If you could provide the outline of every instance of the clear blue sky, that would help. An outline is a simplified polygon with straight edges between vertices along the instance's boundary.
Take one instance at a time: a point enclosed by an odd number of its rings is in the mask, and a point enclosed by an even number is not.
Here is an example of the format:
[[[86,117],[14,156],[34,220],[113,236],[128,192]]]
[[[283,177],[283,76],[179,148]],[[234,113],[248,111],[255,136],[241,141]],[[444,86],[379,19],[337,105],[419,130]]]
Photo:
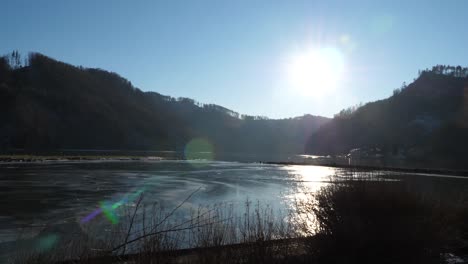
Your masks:
[[[233,1],[173,0],[160,1],[88,0],[73,1],[55,0],[0,0],[0,53],[4,54],[16,49],[25,54],[30,51],[36,51],[65,62],[86,67],[97,67],[116,72],[144,91],[156,91],[165,95],[190,97],[203,103],[215,103],[245,114],[262,115],[274,118],[298,116],[306,113],[330,116],[342,109],[360,102],[367,102],[387,97],[405,81],[410,83],[419,70],[437,64],[468,65],[468,1],[457,0],[449,1],[351,1],[237,0]],[[326,92],[320,87],[310,87],[310,92],[306,95],[293,89],[286,73],[287,63],[292,55],[318,48],[329,48],[338,52],[344,69],[333,91]]]

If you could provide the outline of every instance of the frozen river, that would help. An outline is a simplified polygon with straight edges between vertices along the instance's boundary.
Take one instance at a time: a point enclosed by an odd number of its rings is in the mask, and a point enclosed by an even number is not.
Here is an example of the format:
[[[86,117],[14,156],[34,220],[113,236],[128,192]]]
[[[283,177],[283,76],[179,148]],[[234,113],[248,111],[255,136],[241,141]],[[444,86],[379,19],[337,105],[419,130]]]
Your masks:
[[[199,189],[184,205],[179,211],[183,212],[190,209],[224,203],[243,205],[248,200],[271,206],[274,210],[285,211],[306,191],[315,191],[330,183],[330,179],[347,172],[336,168],[316,166],[291,166],[249,163],[211,161],[207,162],[197,161],[178,161],[174,160],[160,161],[149,161],[44,162],[32,163],[0,163],[0,247],[25,235],[31,237],[48,226],[64,226],[72,224],[87,224],[95,220],[93,214],[98,213],[103,204],[114,205],[119,203],[131,205],[141,193],[144,197],[144,205],[156,204],[170,210],[179,204],[193,192]],[[399,173],[376,171],[373,175],[400,180],[415,181],[420,188],[435,195],[444,195],[455,189],[468,190],[468,178],[440,175]]]

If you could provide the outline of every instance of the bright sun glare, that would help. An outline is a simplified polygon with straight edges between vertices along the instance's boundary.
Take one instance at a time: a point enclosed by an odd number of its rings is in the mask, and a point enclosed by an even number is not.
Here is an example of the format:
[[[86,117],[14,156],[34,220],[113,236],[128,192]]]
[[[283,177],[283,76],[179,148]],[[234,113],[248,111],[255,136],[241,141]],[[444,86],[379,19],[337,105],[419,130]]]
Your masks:
[[[333,92],[337,87],[342,78],[344,67],[343,57],[340,51],[334,48],[321,48],[319,49],[312,49],[292,56],[288,62],[287,67],[287,75],[291,88],[302,95],[311,96],[321,96]]]

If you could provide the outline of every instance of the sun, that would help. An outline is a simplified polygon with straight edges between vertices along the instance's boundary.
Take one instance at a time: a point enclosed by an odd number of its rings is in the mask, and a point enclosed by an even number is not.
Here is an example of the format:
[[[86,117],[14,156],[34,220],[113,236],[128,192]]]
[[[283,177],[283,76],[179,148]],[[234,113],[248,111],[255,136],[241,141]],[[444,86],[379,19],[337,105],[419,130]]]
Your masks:
[[[287,75],[289,84],[292,89],[302,95],[311,96],[322,96],[335,90],[342,78],[344,67],[343,57],[339,50],[332,48],[322,48],[318,49],[313,49],[293,55],[287,63]]]

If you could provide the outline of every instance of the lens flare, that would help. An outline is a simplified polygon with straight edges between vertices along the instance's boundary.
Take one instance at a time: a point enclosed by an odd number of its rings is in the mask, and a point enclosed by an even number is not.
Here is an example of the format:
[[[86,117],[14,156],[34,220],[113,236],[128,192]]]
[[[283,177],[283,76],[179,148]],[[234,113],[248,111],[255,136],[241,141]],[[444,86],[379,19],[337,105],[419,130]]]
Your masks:
[[[59,239],[59,236],[55,234],[49,234],[39,238],[38,244],[38,248],[36,248],[40,251],[47,251],[51,249],[55,246]]]
[[[395,25],[395,17],[387,14],[388,15],[382,15],[374,17],[371,22],[371,29],[372,33],[377,34],[384,34],[390,31]]]
[[[184,153],[185,155],[185,159],[190,160],[213,160],[214,158],[214,146],[207,140],[203,138],[197,138],[193,139],[186,145]]]
[[[338,41],[340,45],[340,47],[344,52],[348,54],[353,52],[357,47],[357,44],[353,38],[348,34],[344,34],[339,37]]]
[[[101,202],[100,206],[105,217],[113,224],[117,224],[118,222],[118,218],[115,212],[115,209],[119,208],[117,207],[114,208],[111,204],[107,203],[109,202],[103,201],[105,202]]]
[[[123,198],[118,201],[114,203],[112,203],[108,201],[104,201],[100,202],[100,207],[88,215],[83,218],[82,217],[81,223],[86,223],[102,213],[103,213],[106,218],[113,224],[117,224],[119,222],[118,218],[118,214],[116,212],[117,209],[121,206],[125,204],[133,201],[144,192],[144,188],[142,188],[130,194],[126,194]]]
[[[85,217],[81,220],[81,223],[84,223],[88,222],[101,213],[102,213],[102,209],[100,208],[97,209],[90,214]]]

